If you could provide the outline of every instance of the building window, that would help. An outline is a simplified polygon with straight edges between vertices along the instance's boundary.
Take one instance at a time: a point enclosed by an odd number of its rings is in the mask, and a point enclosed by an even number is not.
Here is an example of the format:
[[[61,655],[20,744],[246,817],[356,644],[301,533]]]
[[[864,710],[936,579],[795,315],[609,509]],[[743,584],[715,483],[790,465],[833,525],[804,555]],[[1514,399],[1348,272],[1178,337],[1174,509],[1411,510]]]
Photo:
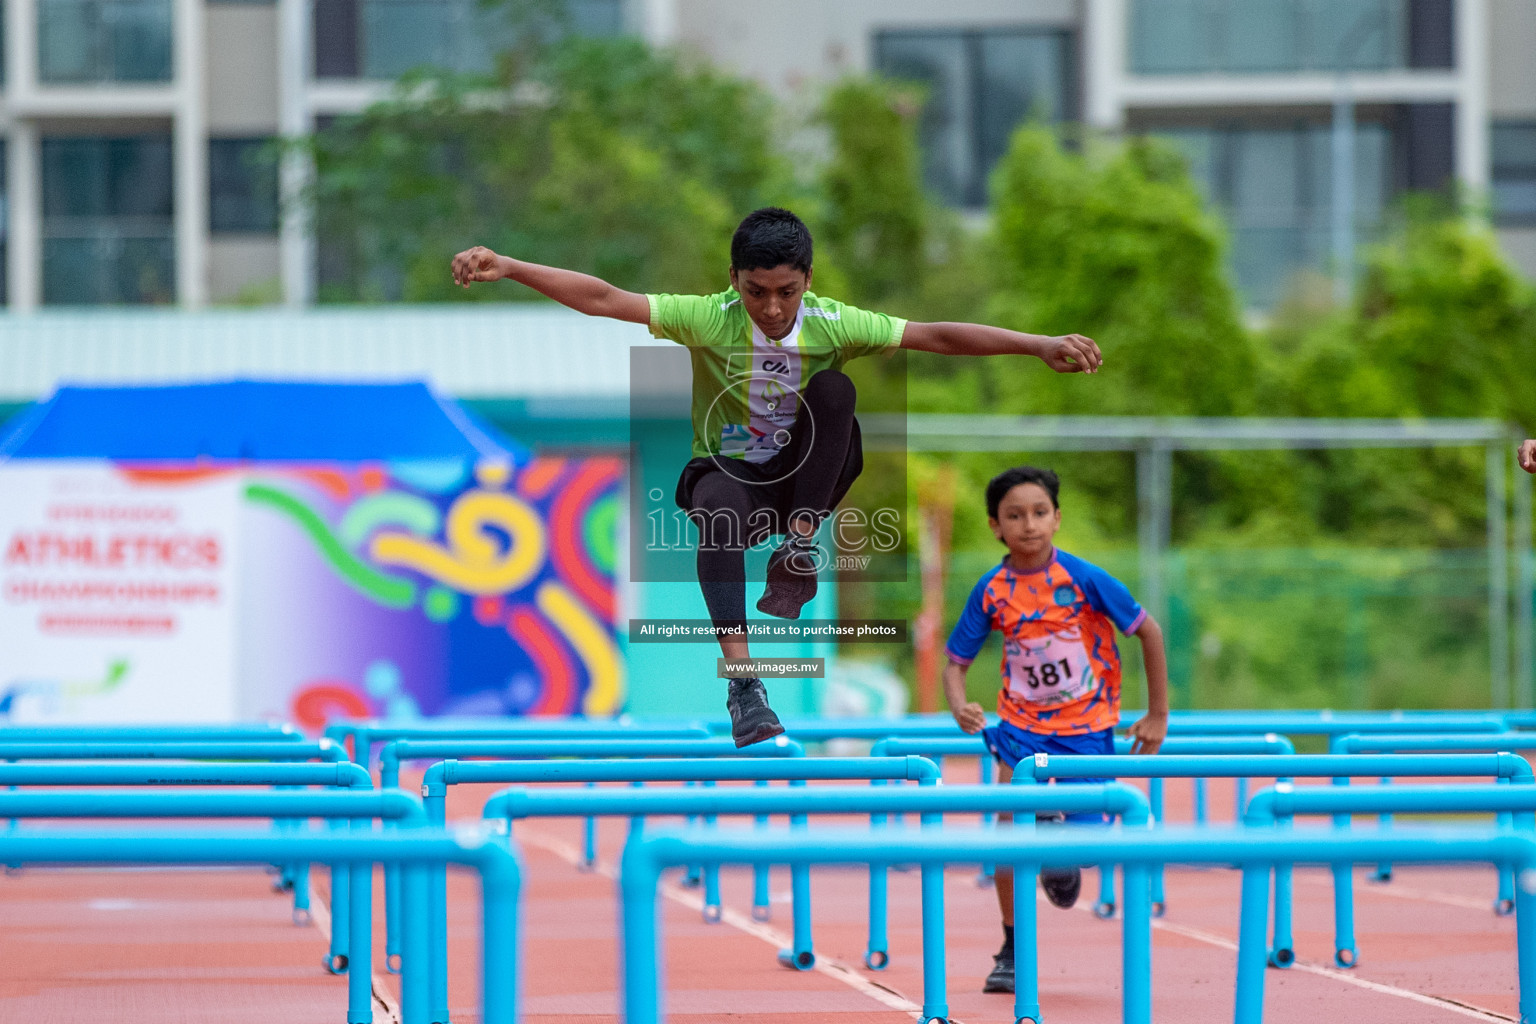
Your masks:
[[[126,82],[163,82],[172,79],[172,5],[170,0],[37,0],[39,71],[40,80],[47,83]]]
[[[278,171],[272,138],[226,138],[209,140],[210,231],[217,233],[275,233],[278,229]]]
[[[1511,225],[1536,225],[1536,121],[1497,122],[1492,125],[1491,142],[1492,167],[1491,171],[1493,215],[1497,223]]]
[[[1310,70],[1382,70],[1409,67],[1449,67],[1451,62],[1452,0],[1130,0],[1129,67],[1137,74],[1259,73]]]
[[[488,4],[481,0],[313,0],[316,78],[392,79],[416,68],[429,67],[464,73],[485,73],[493,69],[495,56],[513,46],[521,33],[532,27],[590,35],[613,35],[623,31],[624,15],[623,0],[565,0],[561,16],[548,25],[535,25],[521,5]]]
[[[174,301],[173,168],[170,136],[46,139],[41,142],[43,206],[43,301],[48,304],[168,303]]]
[[[1330,126],[1324,122],[1287,123],[1186,126],[1156,129],[1156,134],[1172,140],[1188,157],[1193,178],[1226,218],[1231,236],[1230,256],[1233,275],[1247,306],[1269,309],[1281,298],[1294,273],[1307,268],[1327,273],[1331,259],[1332,187]],[[1358,123],[1355,134],[1353,199],[1356,243],[1368,242],[1381,230],[1394,186],[1393,131],[1387,123]]]
[[[1032,117],[1055,124],[1074,115],[1070,32],[1047,30],[997,30],[993,31],[896,31],[879,33],[875,39],[875,60],[878,70],[887,76],[921,83],[928,91],[920,126],[926,184],[951,204],[975,207],[986,203],[988,173],[1006,151],[1015,128]]]

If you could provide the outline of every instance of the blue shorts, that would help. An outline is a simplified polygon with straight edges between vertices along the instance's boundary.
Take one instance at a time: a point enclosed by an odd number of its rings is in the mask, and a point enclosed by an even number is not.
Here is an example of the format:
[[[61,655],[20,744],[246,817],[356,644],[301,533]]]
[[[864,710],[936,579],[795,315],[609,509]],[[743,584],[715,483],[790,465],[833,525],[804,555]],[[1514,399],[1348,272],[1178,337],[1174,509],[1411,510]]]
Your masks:
[[[984,729],[982,735],[989,751],[1001,762],[1011,769],[1020,761],[1039,753],[1071,755],[1114,755],[1114,734],[1112,729],[1085,734],[1071,735],[1036,734],[1022,729],[1006,721],[1001,721],[997,726]],[[1067,820],[1072,823],[1101,824],[1104,820],[1102,813],[1081,812],[1067,815]],[[1100,784],[1110,782],[1112,778],[1071,778],[1052,781],[1064,784]]]

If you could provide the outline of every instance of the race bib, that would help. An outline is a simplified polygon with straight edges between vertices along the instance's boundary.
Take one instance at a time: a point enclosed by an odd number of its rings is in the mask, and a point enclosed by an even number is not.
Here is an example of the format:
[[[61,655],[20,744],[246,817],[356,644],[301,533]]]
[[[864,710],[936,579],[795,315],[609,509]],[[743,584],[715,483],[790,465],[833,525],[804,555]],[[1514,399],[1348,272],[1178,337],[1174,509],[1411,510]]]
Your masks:
[[[1098,685],[1085,647],[1078,633],[1074,631],[1028,640],[1005,640],[1009,692],[1018,700],[1026,704],[1049,706],[1070,703],[1091,693]]]

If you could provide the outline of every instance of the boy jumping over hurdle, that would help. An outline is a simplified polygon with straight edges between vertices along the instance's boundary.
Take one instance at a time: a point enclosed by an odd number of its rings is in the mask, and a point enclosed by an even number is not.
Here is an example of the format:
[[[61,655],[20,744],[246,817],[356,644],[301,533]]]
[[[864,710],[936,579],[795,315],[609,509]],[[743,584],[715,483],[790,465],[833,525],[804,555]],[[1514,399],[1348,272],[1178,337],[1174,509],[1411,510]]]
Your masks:
[[[991,479],[985,493],[989,526],[1008,552],[999,565],[987,571],[975,586],[946,645],[945,694],[957,722],[966,733],[981,733],[1000,766],[1000,781],[1010,782],[1015,764],[1036,754],[1114,754],[1114,731],[1120,716],[1121,662],[1113,631],[1140,639],[1147,678],[1148,712],[1130,728],[1134,754],[1155,754],[1166,736],[1168,715],[1166,659],[1161,629],[1120,582],[1098,567],[1055,548],[1053,539],[1061,524],[1058,477],[1053,471],[1031,467],[1014,467]],[[966,701],[966,672],[992,630],[1003,632],[1002,686],[998,697],[999,725],[988,728],[982,704]],[[1006,939],[982,988],[986,992],[1014,992],[1013,872],[998,864],[994,874]],[[1073,907],[1082,885],[1080,868],[1041,870],[1041,885],[1049,900],[1059,908]],[[1063,820],[1102,825],[1101,814],[1073,814]],[[1083,778],[1061,782],[1100,783],[1111,780]]]
[[[1025,355],[1039,358],[1058,373],[1096,372],[1102,360],[1095,342],[1078,334],[1048,337],[970,323],[917,323],[866,311],[812,294],[812,238],[803,221],[787,210],[766,207],[746,216],[731,239],[730,289],[706,296],[631,293],[587,274],[520,261],[478,246],[457,254],[452,261],[453,280],[461,286],[510,278],[582,313],[647,325],[653,336],[687,346],[692,360],[692,459],[683,467],[674,498],[699,527],[698,578],[723,654],[730,660],[746,659],[745,550],[774,535],[787,536],[767,566],[767,589],[756,605],[762,613],[793,619],[816,592],[820,555],[814,540],[819,525],[838,505],[862,470],[862,447],[855,411],[855,388],[841,368],[849,359],[898,348],[952,355]],[[758,677],[731,678],[727,703],[737,746],[759,742],[784,732]]]

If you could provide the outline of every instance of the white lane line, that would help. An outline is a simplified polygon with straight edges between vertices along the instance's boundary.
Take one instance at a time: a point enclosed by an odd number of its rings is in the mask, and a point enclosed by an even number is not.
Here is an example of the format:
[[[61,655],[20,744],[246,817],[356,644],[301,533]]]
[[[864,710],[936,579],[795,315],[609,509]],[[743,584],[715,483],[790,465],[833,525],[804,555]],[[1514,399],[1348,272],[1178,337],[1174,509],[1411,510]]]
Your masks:
[[[1388,883],[1369,883],[1358,885],[1355,891],[1402,899],[1416,899],[1461,908],[1487,912],[1492,912],[1493,900],[1482,900],[1434,890],[1422,889],[1404,885],[1399,881],[1395,880]],[[1295,879],[1310,885],[1332,887],[1332,879],[1296,874]]]
[[[921,1017],[921,1006],[895,990],[871,981],[860,974],[854,967],[818,952],[813,970],[838,980],[866,996],[892,1009],[912,1014],[915,1020]],[[721,921],[768,944],[776,951],[792,946],[791,937],[734,910],[723,907]],[[518,830],[517,841],[549,852],[574,866],[585,864],[585,858],[575,846],[524,826]],[[703,895],[665,884],[660,891],[667,899],[702,913]],[[617,871],[613,866],[599,862],[592,871],[611,880],[617,880]],[[951,1024],[963,1024],[957,1018],[949,1017]]]
[[[388,990],[386,981],[377,971],[372,976],[372,996],[377,1007],[387,1016],[383,1024],[401,1024],[402,1013],[400,1008]],[[311,921],[321,935],[323,942],[328,952],[331,935],[331,916],[327,897],[322,897],[312,886],[311,893]]]
[[[1436,1007],[1480,1021],[1507,1024],[1517,1019],[1452,1000],[1365,979],[1338,969],[1307,961],[1297,958],[1290,969],[1336,980],[1369,991]],[[1236,952],[1239,945],[1223,936],[1188,926],[1175,924],[1162,919],[1153,919],[1153,929],[1165,931],[1231,951]],[[1080,908],[1092,912],[1087,906]]]

